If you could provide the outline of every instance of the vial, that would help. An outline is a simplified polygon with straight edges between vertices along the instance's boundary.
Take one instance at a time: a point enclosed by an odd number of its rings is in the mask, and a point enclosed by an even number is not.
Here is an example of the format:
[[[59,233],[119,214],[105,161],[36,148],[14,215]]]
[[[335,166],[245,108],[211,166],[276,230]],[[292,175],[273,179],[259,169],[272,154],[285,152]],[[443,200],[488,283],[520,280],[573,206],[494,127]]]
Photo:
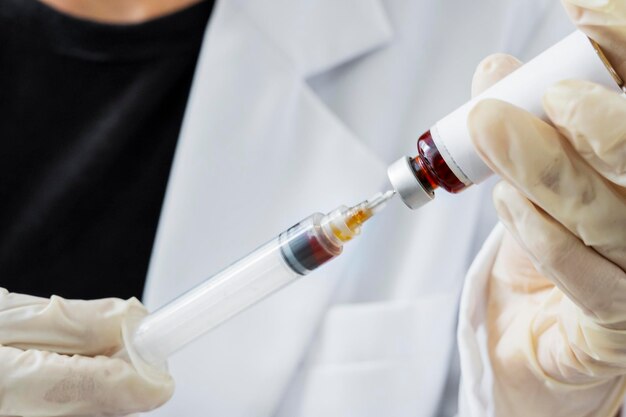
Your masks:
[[[420,136],[417,142],[417,155],[413,157],[406,156],[401,158],[388,167],[389,180],[406,205],[413,209],[417,209],[433,199],[436,189],[440,188],[450,193],[458,193],[470,186],[471,182],[461,180],[447,162],[437,146],[430,129]]]
[[[431,192],[440,187],[451,193],[458,193],[467,187],[452,171],[445,161],[434,142],[430,129],[420,136],[417,142],[418,155],[411,159],[411,167],[416,177],[424,187],[428,188]]]
[[[603,54],[601,48],[580,31],[576,31],[523,66],[478,96],[467,102],[435,123],[429,130],[420,136],[417,142],[417,156],[404,156],[389,166],[388,177],[393,187],[407,206],[412,209],[417,209],[432,200],[437,189],[442,189],[450,193],[459,193],[473,184],[479,184],[493,174],[473,147],[467,125],[469,113],[480,100],[487,98],[493,98],[506,101],[523,109],[545,120],[547,117],[544,111],[541,98],[548,87],[562,79],[583,79],[597,83],[620,92],[626,92],[626,87]]]

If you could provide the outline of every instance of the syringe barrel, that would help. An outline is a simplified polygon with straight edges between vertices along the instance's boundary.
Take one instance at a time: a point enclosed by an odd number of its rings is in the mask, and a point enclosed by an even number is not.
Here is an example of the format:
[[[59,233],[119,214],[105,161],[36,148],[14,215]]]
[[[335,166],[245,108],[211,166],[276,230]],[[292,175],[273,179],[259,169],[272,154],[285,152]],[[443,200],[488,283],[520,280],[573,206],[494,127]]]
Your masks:
[[[147,363],[157,365],[162,364],[170,355],[197,338],[242,311],[305,274],[337,256],[342,252],[342,246],[336,240],[326,234],[321,224],[324,215],[316,213],[281,234],[277,237],[158,310],[142,319],[131,331],[127,347]]]

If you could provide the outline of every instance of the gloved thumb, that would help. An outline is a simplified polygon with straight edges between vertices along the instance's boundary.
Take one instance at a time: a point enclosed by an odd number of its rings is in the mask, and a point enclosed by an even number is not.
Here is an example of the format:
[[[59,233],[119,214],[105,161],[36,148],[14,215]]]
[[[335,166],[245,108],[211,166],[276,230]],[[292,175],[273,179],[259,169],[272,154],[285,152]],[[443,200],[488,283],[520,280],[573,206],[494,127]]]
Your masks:
[[[523,64],[515,57],[505,54],[499,53],[497,54],[493,54],[488,56],[480,62],[475,71],[472,82],[471,91],[472,97],[474,97],[481,93],[517,69]]]

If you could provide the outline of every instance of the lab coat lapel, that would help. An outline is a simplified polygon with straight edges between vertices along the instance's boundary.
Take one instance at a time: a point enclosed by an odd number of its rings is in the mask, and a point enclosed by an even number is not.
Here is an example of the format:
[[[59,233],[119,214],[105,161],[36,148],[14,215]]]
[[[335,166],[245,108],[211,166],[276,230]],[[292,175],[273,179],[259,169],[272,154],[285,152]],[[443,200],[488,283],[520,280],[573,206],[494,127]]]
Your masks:
[[[379,1],[288,0],[256,1],[224,0],[217,5],[203,45],[172,170],[149,271],[145,300],[152,310],[206,278],[294,222],[316,210],[327,211],[342,203],[353,203],[375,191],[385,176],[385,165],[329,111],[307,85],[305,79],[382,46],[391,34]],[[343,270],[340,259],[224,325],[171,359],[170,366],[179,388],[172,401],[153,415],[180,415],[269,416],[275,410],[292,375],[307,348]]]
[[[341,64],[385,45],[392,38],[392,31],[381,0],[254,0],[237,0],[239,5],[278,48],[292,61],[303,78],[309,77],[331,69]]]

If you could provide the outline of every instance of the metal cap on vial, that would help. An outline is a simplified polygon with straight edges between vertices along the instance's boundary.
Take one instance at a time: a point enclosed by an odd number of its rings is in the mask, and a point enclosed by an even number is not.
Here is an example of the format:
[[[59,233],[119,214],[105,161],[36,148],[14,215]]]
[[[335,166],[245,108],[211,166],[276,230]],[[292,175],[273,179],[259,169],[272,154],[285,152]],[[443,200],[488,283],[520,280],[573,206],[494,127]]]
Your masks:
[[[434,198],[434,192],[425,188],[417,178],[411,165],[411,157],[405,156],[396,161],[389,166],[387,171],[388,177],[393,187],[400,196],[403,202],[411,209],[417,209],[429,202]]]

